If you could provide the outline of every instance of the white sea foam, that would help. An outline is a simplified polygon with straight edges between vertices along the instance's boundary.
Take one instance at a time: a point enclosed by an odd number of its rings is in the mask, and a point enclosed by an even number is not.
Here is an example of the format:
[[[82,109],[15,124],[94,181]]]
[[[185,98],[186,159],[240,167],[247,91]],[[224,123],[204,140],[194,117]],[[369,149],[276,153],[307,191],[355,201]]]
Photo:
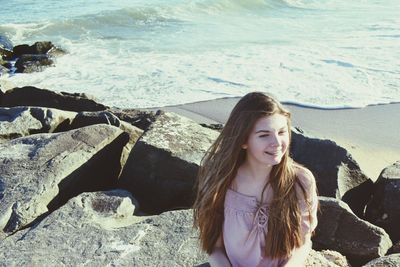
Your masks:
[[[41,40],[50,40],[68,51],[67,55],[57,59],[55,67],[48,68],[42,73],[20,74],[0,78],[10,80],[19,86],[30,85],[62,91],[75,92],[84,92],[94,95],[106,105],[124,107],[148,107],[178,104],[231,96],[240,96],[250,91],[257,90],[271,92],[281,100],[321,107],[356,107],[374,104],[400,101],[400,66],[397,61],[400,56],[400,20],[397,15],[399,6],[394,0],[387,1],[384,5],[363,0],[353,2],[328,0],[322,1],[288,0],[265,1],[261,0],[175,1],[121,1],[110,4],[106,1],[98,1],[101,7],[85,8],[73,16],[50,14],[35,21],[32,16],[8,23],[0,22],[0,34],[5,34],[16,44]],[[73,0],[78,5],[82,0]]]

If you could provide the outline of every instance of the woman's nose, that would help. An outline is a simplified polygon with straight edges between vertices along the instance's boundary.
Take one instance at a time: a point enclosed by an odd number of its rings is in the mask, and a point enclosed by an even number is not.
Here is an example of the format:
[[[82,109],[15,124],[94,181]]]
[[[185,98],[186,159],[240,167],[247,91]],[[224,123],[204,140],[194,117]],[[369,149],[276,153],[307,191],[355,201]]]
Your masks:
[[[271,145],[275,147],[281,146],[280,145],[281,141],[279,137],[279,135],[275,134],[272,135]]]

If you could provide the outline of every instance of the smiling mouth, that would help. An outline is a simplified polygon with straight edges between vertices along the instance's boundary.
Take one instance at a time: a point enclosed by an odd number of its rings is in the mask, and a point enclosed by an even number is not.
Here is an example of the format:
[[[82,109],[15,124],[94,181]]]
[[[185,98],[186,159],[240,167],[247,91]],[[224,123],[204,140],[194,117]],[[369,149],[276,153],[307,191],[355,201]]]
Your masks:
[[[265,152],[267,151],[263,152],[269,155],[274,156],[275,156],[279,154],[280,152],[281,151],[271,152]]]

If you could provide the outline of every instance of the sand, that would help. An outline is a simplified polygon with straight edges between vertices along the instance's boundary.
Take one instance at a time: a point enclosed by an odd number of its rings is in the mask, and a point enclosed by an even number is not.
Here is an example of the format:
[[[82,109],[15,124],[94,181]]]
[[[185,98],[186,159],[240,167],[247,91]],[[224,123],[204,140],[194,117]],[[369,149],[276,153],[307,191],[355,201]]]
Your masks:
[[[382,169],[400,160],[400,103],[369,106],[357,109],[319,109],[284,103],[287,108],[292,112],[292,126],[301,128],[307,135],[323,139],[329,139],[334,141],[339,145],[347,149],[360,166],[367,176],[373,180],[377,179]],[[240,98],[223,98],[214,100],[174,106],[163,107],[164,110],[171,111],[190,118],[200,123],[225,123],[233,106],[234,106]]]

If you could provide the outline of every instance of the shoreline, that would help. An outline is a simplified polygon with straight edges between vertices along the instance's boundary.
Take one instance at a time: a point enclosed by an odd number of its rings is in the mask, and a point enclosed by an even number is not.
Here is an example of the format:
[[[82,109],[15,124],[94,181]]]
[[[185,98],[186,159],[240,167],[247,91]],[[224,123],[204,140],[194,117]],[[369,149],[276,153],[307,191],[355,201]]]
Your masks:
[[[400,116],[395,114],[400,114],[400,103],[380,104],[370,105],[363,108],[354,108],[328,109],[305,106],[286,102],[281,102],[292,112],[292,127],[297,127],[304,131],[307,136],[323,139],[329,139],[348,150],[355,160],[359,163],[360,167],[368,177],[375,181],[382,170],[400,159]],[[194,120],[199,123],[225,123],[231,110],[240,98],[236,97],[233,98],[222,98],[213,100],[196,102],[187,104],[146,109],[147,110],[153,110],[162,109],[168,111],[174,112]]]
[[[326,108],[307,106],[296,103],[282,101],[285,107],[291,111],[292,115],[292,126],[301,129],[307,136],[322,139],[329,139],[346,149],[358,163],[363,171],[371,180],[375,181],[384,168],[400,160],[400,116],[395,114],[400,114],[400,103],[396,102],[385,104],[374,104],[361,108]],[[225,123],[229,115],[231,110],[241,97],[226,97],[222,98],[162,107],[158,108],[133,108],[139,110],[150,110],[154,111],[160,109],[176,113],[189,118],[199,123],[212,124]],[[0,88],[3,92],[11,88],[13,84],[0,82]]]

